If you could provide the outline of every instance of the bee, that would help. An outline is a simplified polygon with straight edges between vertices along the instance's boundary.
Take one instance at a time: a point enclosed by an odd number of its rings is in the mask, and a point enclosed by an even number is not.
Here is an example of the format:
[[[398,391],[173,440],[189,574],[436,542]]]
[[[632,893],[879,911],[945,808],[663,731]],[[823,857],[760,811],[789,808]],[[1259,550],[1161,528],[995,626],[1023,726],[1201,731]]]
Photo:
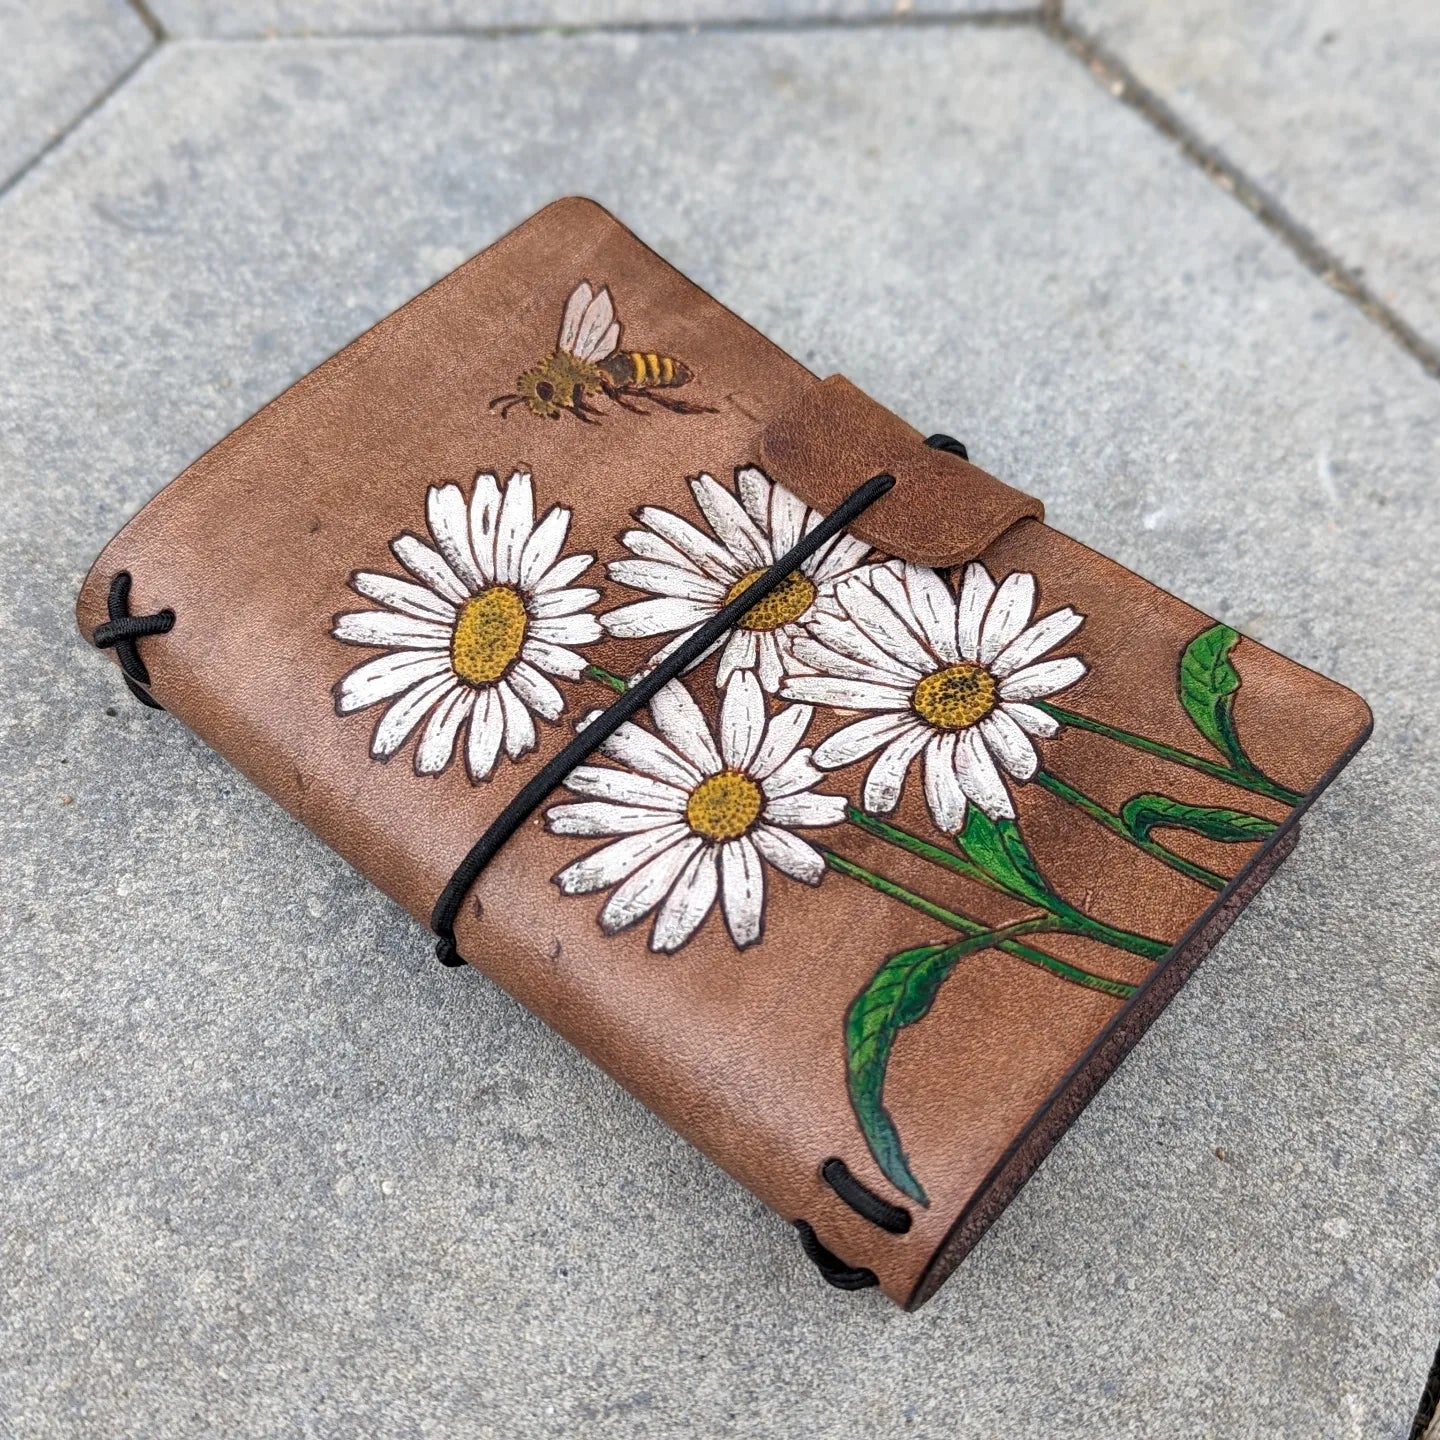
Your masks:
[[[590,425],[603,413],[588,401],[602,395],[634,413],[645,413],[639,399],[680,414],[714,413],[712,408],[661,393],[688,384],[695,372],[681,359],[649,352],[619,350],[620,325],[607,287],[596,292],[583,279],[571,294],[564,309],[555,350],[518,377],[515,392],[494,397],[489,408],[499,407],[502,418],[521,403],[537,416],[554,420],[567,413]]]

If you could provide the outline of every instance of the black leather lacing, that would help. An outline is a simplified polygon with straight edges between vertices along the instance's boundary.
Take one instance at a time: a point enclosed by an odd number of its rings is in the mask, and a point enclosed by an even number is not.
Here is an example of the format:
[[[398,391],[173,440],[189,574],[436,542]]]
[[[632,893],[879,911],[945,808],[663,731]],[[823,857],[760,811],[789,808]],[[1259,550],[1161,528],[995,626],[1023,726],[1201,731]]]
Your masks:
[[[848,1265],[820,1242],[813,1227],[804,1219],[794,1221],[804,1253],[816,1266],[827,1283],[838,1289],[855,1290],[875,1287],[879,1282],[875,1272],[865,1267],[853,1267]]]
[[[821,1175],[841,1199],[860,1215],[891,1234],[906,1234],[911,1227],[911,1215],[907,1210],[886,1201],[869,1189],[852,1174],[842,1158],[832,1157],[822,1164]]]
[[[131,616],[129,612],[130,572],[120,571],[112,579],[107,598],[108,620],[97,626],[92,635],[92,642],[100,649],[114,648],[125,681],[132,694],[147,707],[158,709],[165,708],[147,692],[150,681],[149,672],[139,654],[136,642],[140,638],[167,633],[175,624],[175,613],[168,608],[146,616]]]
[[[435,953],[443,965],[464,965],[455,945],[454,925],[469,890],[489,862],[551,792],[629,719],[650,703],[659,690],[705,656],[751,608],[784,581],[793,571],[895,485],[894,476],[880,473],[858,487],[798,543],[733,600],[691,634],[667,659],[627,688],[626,692],[598,714],[519,791],[466,855],[449,880],[432,911],[431,926],[438,939]]]

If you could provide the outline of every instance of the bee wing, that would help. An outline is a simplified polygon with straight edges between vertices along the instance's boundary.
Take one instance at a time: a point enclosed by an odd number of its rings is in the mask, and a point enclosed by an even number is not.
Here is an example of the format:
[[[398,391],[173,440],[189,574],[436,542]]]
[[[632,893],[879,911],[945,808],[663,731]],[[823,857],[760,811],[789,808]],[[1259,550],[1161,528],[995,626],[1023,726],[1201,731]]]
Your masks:
[[[573,351],[577,358],[593,361],[602,360],[613,352],[619,336],[619,326],[608,289],[602,288],[587,305],[581,318]]]
[[[572,293],[565,307],[557,341],[558,349],[571,353],[577,353],[577,344],[585,314],[593,302],[594,294],[588,281],[582,280]]]

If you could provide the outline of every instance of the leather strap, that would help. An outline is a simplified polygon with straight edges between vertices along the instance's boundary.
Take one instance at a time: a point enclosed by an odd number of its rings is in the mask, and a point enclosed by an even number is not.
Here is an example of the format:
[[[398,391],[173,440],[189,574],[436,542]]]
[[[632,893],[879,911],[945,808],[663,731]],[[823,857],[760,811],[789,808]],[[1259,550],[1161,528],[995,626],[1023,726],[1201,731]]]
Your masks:
[[[811,386],[798,401],[765,426],[761,438],[762,465],[769,475],[816,509],[828,514],[847,496],[857,474],[892,473],[898,481],[893,491],[851,524],[852,532],[887,554],[936,568],[961,564],[981,554],[1018,520],[1044,517],[1043,504],[953,454],[927,447],[920,433],[837,374]]]

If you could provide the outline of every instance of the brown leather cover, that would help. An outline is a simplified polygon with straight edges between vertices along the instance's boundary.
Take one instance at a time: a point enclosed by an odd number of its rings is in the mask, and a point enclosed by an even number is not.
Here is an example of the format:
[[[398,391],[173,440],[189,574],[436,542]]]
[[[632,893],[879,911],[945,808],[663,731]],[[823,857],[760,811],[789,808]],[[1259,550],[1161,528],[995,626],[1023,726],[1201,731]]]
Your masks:
[[[525,825],[476,884],[457,924],[459,949],[787,1219],[804,1218],[846,1263],[872,1268],[895,1301],[918,1304],[1023,1179],[1292,836],[1293,821],[1367,736],[1370,714],[1352,692],[1242,637],[1034,518],[1009,525],[962,571],[937,573],[922,562],[970,550],[953,498],[981,473],[913,448],[909,427],[877,425],[872,401],[835,402],[805,369],[666,264],[591,201],[553,203],[307,376],[192,465],[133,518],[98,558],[77,602],[82,634],[103,622],[111,577],[129,572],[133,614],[173,608],[173,629],[138,641],[158,700],[422,922],[469,845],[584,718],[815,519],[779,480],[824,503],[867,476],[820,473],[793,442],[814,403],[835,420],[828,455],[901,472],[905,499],[758,605],[725,645]],[[910,1220],[892,1234],[846,1205],[820,1174],[830,1156]],[[868,552],[866,539],[884,534],[901,559]]]
[[[894,490],[852,524],[851,531],[880,550],[931,567],[952,567],[978,556],[1020,519],[1043,519],[1043,505],[958,456],[925,446],[921,433],[863,393],[844,377],[836,374],[806,389],[791,406],[765,424],[760,440],[761,464],[770,477],[824,513],[836,507],[858,483],[856,477],[892,472],[898,480]]]

